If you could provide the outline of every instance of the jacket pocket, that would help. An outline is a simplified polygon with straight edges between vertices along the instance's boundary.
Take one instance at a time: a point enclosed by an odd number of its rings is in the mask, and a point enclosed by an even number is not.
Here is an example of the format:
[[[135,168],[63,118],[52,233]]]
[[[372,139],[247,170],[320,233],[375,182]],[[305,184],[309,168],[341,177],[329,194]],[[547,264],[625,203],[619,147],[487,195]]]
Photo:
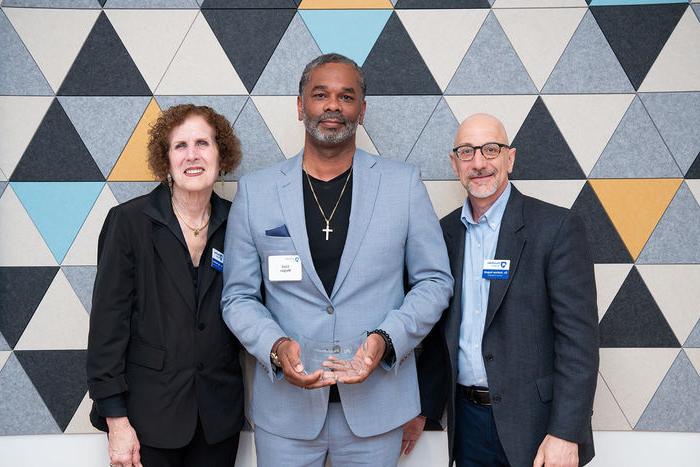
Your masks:
[[[143,342],[131,340],[127,353],[127,362],[146,367],[158,371],[163,369],[165,357],[165,350]]]
[[[553,397],[553,376],[549,375],[536,380],[536,385],[538,390],[539,396],[541,401],[546,403],[551,401]]]

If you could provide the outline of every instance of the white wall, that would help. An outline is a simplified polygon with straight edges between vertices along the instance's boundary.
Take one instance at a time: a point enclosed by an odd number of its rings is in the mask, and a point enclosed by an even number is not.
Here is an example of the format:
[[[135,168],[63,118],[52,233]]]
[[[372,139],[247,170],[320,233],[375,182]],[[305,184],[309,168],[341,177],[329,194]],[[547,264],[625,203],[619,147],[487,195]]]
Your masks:
[[[700,433],[624,432],[594,432],[597,455],[590,467],[700,467]],[[0,467],[107,467],[109,463],[106,454],[106,435],[80,435],[0,436]],[[446,434],[433,432],[424,434],[413,453],[399,463],[400,467],[443,467],[447,464],[446,441]],[[253,439],[251,433],[242,433],[236,467],[253,467],[255,463]]]

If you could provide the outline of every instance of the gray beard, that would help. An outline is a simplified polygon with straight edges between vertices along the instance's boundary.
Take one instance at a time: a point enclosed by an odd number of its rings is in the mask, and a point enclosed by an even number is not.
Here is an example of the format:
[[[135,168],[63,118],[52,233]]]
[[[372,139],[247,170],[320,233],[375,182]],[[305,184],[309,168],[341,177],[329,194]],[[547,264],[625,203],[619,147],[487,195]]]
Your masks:
[[[351,121],[337,114],[331,113],[325,113],[319,117],[314,119],[309,118],[303,111],[303,120],[306,130],[314,140],[326,144],[334,145],[343,143],[347,141],[355,135],[358,123],[357,121]],[[319,126],[321,121],[328,118],[342,119],[344,126],[336,130],[321,130]]]

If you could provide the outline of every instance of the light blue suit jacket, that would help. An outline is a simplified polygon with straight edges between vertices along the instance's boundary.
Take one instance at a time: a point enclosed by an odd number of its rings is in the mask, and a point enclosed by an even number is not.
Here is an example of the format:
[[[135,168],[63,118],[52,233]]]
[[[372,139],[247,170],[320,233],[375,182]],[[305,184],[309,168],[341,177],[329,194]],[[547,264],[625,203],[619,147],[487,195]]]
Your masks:
[[[326,417],[329,389],[305,390],[288,383],[273,372],[269,358],[271,346],[280,336],[304,336],[320,341],[345,340],[379,327],[391,335],[397,359],[393,368],[378,368],[361,384],[339,386],[344,414],[353,433],[362,437],[377,435],[396,428],[419,413],[420,405],[413,349],[430,330],[448,304],[453,288],[446,249],[438,221],[416,167],[382,158],[357,150],[353,162],[352,204],[348,233],[333,290],[329,298],[314,268],[308,241],[304,210],[301,154],[268,168],[242,177],[229,216],[225,246],[224,287],[222,295],[223,319],[244,346],[258,360],[254,373],[251,414],[254,423],[269,432],[286,438],[313,439],[320,433]],[[273,283],[269,280],[267,262],[270,255],[300,255],[303,271],[302,281]],[[285,224],[290,237],[268,236],[265,232]],[[407,271],[411,289],[407,295],[404,289],[404,267]]]

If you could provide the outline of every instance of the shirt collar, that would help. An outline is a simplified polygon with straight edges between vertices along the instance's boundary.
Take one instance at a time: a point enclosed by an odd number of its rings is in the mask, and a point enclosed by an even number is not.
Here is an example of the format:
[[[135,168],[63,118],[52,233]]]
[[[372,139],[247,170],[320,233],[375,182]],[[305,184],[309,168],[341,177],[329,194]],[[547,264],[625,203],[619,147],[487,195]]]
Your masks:
[[[508,200],[511,192],[511,184],[509,180],[505,189],[493,204],[482,217],[482,218],[491,229],[495,231],[500,226],[506,206]],[[467,197],[464,202],[461,214],[461,219],[464,225],[469,229],[469,225],[476,225],[480,222],[475,221],[472,216],[472,212],[468,197]]]

